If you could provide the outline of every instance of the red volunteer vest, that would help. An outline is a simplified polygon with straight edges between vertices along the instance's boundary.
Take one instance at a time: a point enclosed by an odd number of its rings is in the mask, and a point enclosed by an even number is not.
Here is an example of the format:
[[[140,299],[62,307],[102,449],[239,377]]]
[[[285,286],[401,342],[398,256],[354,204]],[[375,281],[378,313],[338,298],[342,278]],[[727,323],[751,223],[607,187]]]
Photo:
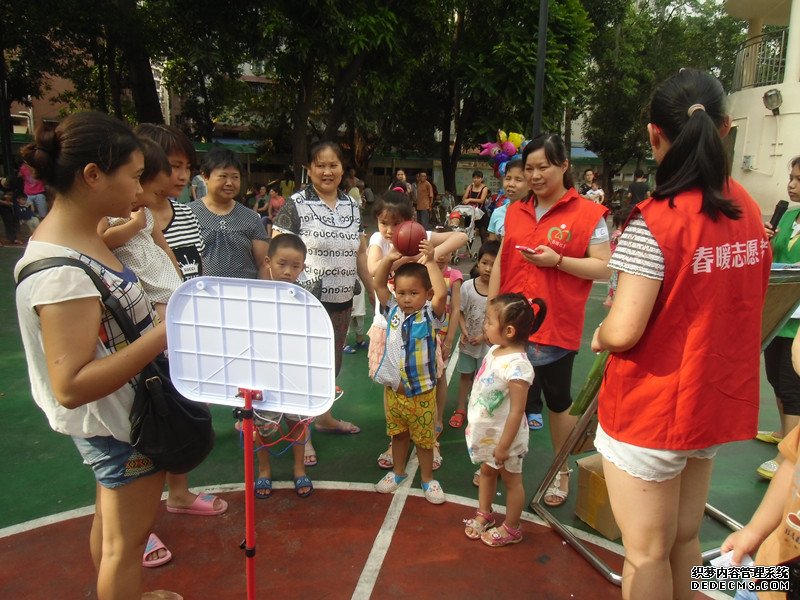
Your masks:
[[[552,267],[538,267],[525,261],[516,245],[523,245],[535,248],[539,245],[547,245],[563,256],[581,258],[586,256],[591,236],[601,217],[607,213],[606,208],[581,197],[574,188],[570,188],[562,198],[538,221],[535,214],[535,207],[532,200],[515,202],[508,207],[505,220],[505,233],[501,258],[501,270],[500,293],[519,292],[530,298],[539,297],[545,301],[548,312],[540,329],[529,338],[531,342],[559,347],[571,350],[578,350],[583,329],[586,302],[592,286],[592,281],[579,278]]]
[[[598,419],[604,431],[617,440],[646,448],[677,450],[699,449],[727,442],[752,438],[757,430],[762,307],[771,268],[771,251],[765,236],[760,211],[750,196],[737,182],[730,180],[727,194],[742,207],[742,217],[735,221],[722,216],[715,222],[700,212],[702,197],[698,190],[677,195],[672,209],[667,201],[646,200],[636,205],[663,252],[665,264],[664,280],[643,336],[631,350],[610,355],[599,397]]]

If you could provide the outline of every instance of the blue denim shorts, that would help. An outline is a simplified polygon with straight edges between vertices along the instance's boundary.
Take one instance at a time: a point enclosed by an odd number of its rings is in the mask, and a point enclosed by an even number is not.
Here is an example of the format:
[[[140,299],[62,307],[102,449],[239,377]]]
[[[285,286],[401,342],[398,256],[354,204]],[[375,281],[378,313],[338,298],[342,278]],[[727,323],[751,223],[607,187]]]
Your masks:
[[[110,436],[98,436],[87,438],[71,437],[83,459],[84,463],[91,467],[98,483],[103,487],[112,489],[128,484],[141,477],[150,475],[158,471],[150,459],[142,454],[128,443],[120,441]]]

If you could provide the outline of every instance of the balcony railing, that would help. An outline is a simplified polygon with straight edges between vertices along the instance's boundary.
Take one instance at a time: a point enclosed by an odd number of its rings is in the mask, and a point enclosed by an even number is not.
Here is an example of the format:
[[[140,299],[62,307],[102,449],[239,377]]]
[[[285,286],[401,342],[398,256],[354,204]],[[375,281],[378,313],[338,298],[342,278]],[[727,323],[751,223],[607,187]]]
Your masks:
[[[783,82],[785,63],[785,57],[788,29],[784,29],[751,38],[742,44],[737,51],[732,92],[747,88],[774,85]]]

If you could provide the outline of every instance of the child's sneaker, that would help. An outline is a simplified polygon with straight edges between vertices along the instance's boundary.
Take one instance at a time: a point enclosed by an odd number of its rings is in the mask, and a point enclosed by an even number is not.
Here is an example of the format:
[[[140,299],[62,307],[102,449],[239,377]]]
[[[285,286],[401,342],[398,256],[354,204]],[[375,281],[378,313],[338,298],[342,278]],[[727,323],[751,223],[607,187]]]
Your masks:
[[[403,475],[401,476],[397,475],[393,472],[388,472],[375,486],[377,492],[387,494],[396,491],[400,485],[409,475]]]
[[[437,480],[432,480],[428,483],[422,482],[422,487],[425,499],[434,504],[441,504],[445,502],[445,495],[441,486]]]
[[[344,346],[342,352],[346,354],[352,354],[356,353],[356,348],[348,344]]]

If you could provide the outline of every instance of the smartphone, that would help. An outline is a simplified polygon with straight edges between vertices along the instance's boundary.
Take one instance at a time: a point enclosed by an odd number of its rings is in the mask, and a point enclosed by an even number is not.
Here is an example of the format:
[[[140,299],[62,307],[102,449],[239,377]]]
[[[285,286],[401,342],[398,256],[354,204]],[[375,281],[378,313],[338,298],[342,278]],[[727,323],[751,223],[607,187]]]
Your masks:
[[[537,254],[541,252],[533,248],[527,246],[521,245],[516,245],[515,248],[520,251],[529,253],[533,254]]]

